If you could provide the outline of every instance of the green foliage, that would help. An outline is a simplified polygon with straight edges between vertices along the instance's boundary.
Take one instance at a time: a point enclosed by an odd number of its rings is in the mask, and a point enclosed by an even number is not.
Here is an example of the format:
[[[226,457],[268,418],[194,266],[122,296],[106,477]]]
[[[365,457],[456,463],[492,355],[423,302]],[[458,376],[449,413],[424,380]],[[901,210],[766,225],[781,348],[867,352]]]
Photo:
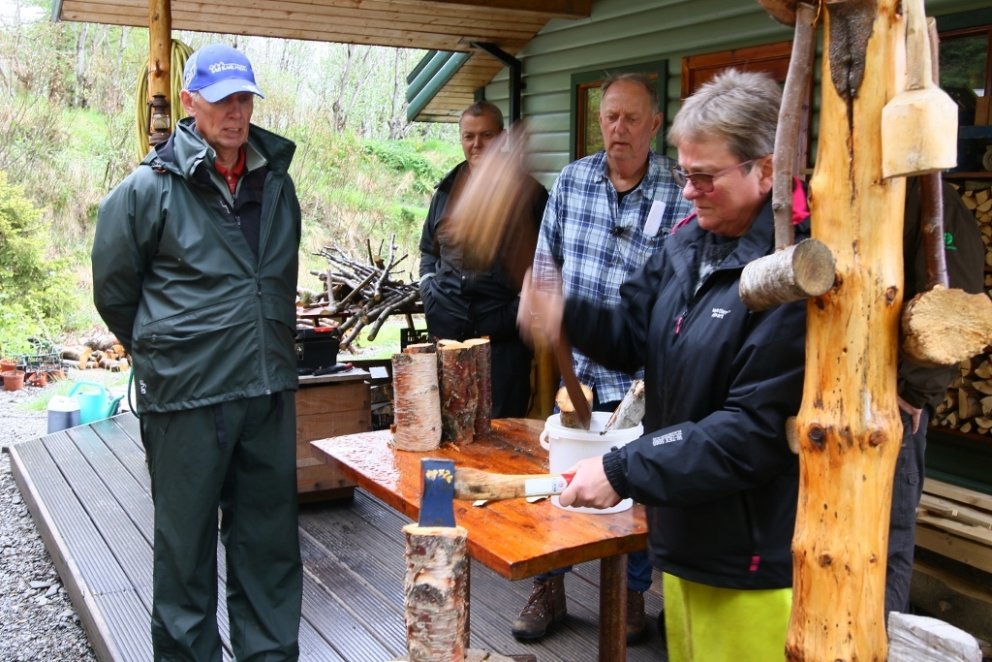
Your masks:
[[[57,276],[64,263],[47,257],[44,227],[40,222],[42,214],[24,195],[23,188],[8,183],[6,172],[0,170],[0,281],[3,285],[0,289],[0,353],[19,355],[31,353],[30,337],[47,337],[46,330],[51,327],[61,328],[70,299],[70,289]]]
[[[376,163],[387,167],[398,173],[412,173],[415,177],[411,188],[418,193],[430,194],[438,182],[450,167],[437,159],[431,159],[429,153],[424,151],[421,145],[415,142],[371,140],[365,142],[362,147],[363,151],[370,163]]]
[[[0,349],[31,337],[61,337],[90,331],[103,325],[92,304],[90,254],[98,202],[135,167],[136,79],[147,58],[147,29],[39,20],[0,30],[0,168],[16,186],[0,183],[5,215],[0,221],[0,246],[13,243],[18,249],[0,256]],[[331,244],[364,261],[369,247],[387,252],[393,239],[400,255],[408,254],[397,275],[417,272],[419,234],[434,185],[462,157],[454,124],[404,124],[402,102],[402,78],[420,56],[415,50],[396,54],[392,50],[305,42],[238,37],[236,44],[250,55],[267,98],[255,106],[254,123],[293,139],[298,147],[291,170],[302,207],[304,220],[300,286],[315,289],[320,285],[309,272],[326,270],[326,260],[315,253]],[[195,47],[214,41],[233,42],[231,35],[178,32],[175,37]],[[386,135],[410,136],[386,141]]]

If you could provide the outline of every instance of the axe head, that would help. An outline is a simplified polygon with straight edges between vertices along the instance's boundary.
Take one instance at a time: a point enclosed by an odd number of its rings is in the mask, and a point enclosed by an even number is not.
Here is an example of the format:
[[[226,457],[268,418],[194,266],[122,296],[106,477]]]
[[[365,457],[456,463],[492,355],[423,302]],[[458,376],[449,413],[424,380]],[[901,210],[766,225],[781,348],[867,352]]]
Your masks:
[[[455,481],[455,468],[453,460],[425,458],[421,460],[422,476],[422,496],[420,506],[419,526],[455,527],[453,508]]]

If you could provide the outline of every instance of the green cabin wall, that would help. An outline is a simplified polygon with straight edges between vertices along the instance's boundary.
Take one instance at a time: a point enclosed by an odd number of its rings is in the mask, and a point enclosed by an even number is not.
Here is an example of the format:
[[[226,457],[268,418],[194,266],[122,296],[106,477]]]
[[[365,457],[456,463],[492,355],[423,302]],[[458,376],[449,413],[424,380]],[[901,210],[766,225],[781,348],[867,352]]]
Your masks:
[[[769,17],[755,0],[598,0],[593,3],[590,18],[577,20],[553,19],[517,56],[522,62],[524,86],[521,111],[530,132],[529,166],[535,177],[549,188],[559,172],[570,160],[572,139],[571,76],[592,70],[613,71],[626,65],[667,59],[667,98],[664,102],[666,119],[677,113],[680,101],[682,57],[791,40],[792,30]],[[989,7],[988,0],[926,0],[927,13],[934,16]],[[506,110],[509,85],[505,68],[485,89],[485,97]]]

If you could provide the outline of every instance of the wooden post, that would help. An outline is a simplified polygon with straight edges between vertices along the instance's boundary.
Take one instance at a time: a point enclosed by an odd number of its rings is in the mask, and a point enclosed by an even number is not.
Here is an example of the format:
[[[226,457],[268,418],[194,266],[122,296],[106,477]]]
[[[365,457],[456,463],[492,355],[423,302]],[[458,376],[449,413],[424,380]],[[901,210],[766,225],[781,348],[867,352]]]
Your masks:
[[[175,110],[170,108],[171,50],[172,43],[171,32],[171,0],[149,0],[149,56],[148,79],[148,103],[152,105],[149,111],[150,125],[148,129],[149,143],[154,145],[164,141],[171,132],[171,117]]]
[[[893,472],[903,433],[896,401],[898,326],[903,293],[902,232],[905,179],[882,180],[880,139],[882,108],[896,91],[902,58],[903,20],[898,14],[899,0],[827,1],[823,4],[824,48],[818,157],[811,187],[813,235],[829,247],[836,260],[836,287],[808,304],[807,356],[804,394],[796,429],[800,450],[800,489],[794,541],[794,598],[786,651],[788,660],[884,660],[888,651],[883,612],[888,530]]]

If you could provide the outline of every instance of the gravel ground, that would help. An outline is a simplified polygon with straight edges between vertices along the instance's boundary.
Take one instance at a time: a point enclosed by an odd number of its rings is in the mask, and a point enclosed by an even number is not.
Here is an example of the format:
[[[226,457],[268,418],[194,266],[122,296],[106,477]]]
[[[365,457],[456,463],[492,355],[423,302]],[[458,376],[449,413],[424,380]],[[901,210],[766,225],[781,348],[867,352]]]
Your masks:
[[[14,480],[10,467],[9,446],[47,434],[47,413],[26,410],[24,404],[43,396],[45,389],[26,387],[18,391],[0,391],[0,443],[4,451],[0,455],[0,662],[53,661],[92,662],[96,660],[76,611],[73,607]]]

